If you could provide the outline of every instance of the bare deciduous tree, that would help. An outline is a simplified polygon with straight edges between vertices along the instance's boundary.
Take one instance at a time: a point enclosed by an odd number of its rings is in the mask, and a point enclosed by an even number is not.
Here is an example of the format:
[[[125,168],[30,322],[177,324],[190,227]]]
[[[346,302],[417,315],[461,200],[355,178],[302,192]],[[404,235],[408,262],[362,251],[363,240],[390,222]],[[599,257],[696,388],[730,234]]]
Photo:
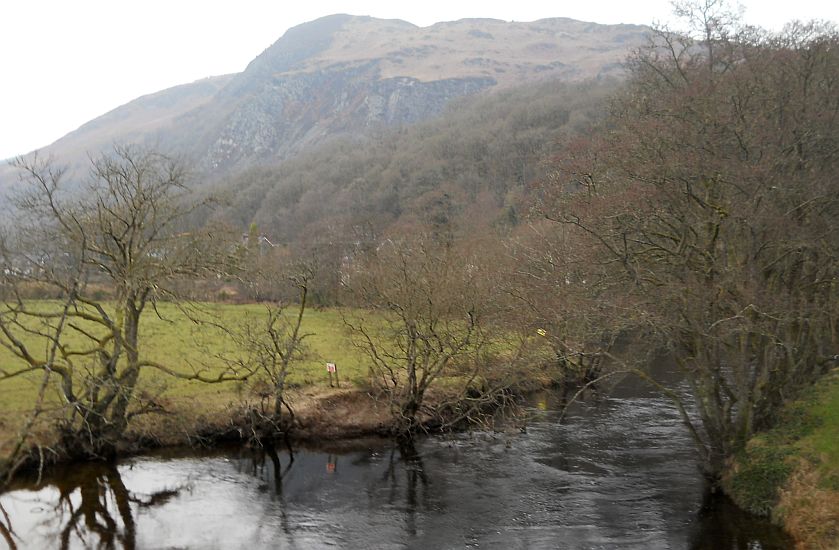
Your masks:
[[[598,264],[596,255],[591,254],[593,243],[589,236],[577,233],[567,227],[535,219],[521,229],[515,237],[507,242],[509,262],[501,287],[513,300],[507,319],[509,325],[525,332],[550,348],[552,356],[549,361],[554,370],[555,381],[563,385],[576,385],[596,379],[601,373],[603,364],[622,332],[638,323],[638,318],[630,303],[622,300],[623,293],[610,275],[608,266]]]
[[[485,314],[486,303],[478,266],[469,262],[468,254],[462,254],[447,244],[420,237],[385,241],[365,258],[361,267],[347,276],[346,284],[363,309],[346,316],[345,321],[355,345],[368,356],[374,376],[374,383],[388,395],[399,432],[407,434],[416,429],[422,415],[433,416],[436,411],[426,406],[428,391],[445,379],[454,381],[457,388],[467,388],[480,377],[481,362],[476,360],[488,343]]]
[[[260,393],[273,404],[268,413],[264,406],[251,412],[258,417],[250,419],[257,439],[269,438],[281,432],[287,434],[294,422],[294,412],[286,397],[287,378],[294,364],[305,357],[306,351],[304,340],[311,335],[302,330],[304,317],[308,304],[313,270],[307,265],[294,270],[294,274],[287,278],[298,291],[296,312],[290,319],[286,314],[287,309],[280,303],[266,304],[264,315],[255,320],[250,318],[237,328],[220,327],[230,341],[229,349],[218,356],[233,372],[246,373],[251,384],[267,386],[268,390]],[[284,408],[289,412],[289,418],[285,419],[283,413]]]
[[[188,373],[147,359],[140,336],[141,316],[148,306],[155,308],[158,300],[176,300],[175,283],[180,280],[202,278],[223,266],[227,249],[217,236],[184,230],[184,218],[203,204],[190,203],[183,164],[158,153],[130,147],[116,147],[113,153],[92,161],[89,181],[85,187],[67,190],[62,171],[36,157],[16,161],[27,189],[17,202],[21,216],[7,250],[5,272],[9,285],[0,318],[0,343],[19,359],[21,366],[5,372],[4,379],[42,370],[58,379],[61,397],[66,406],[62,429],[66,453],[99,457],[111,452],[132,417],[158,409],[154,399],[142,399],[136,390],[142,370],[155,369],[174,376],[215,382],[233,376],[230,372]],[[64,307],[23,299],[34,287],[65,298]],[[113,295],[113,301],[103,301],[100,296],[103,286]],[[44,339],[53,344],[45,357],[41,343]]]

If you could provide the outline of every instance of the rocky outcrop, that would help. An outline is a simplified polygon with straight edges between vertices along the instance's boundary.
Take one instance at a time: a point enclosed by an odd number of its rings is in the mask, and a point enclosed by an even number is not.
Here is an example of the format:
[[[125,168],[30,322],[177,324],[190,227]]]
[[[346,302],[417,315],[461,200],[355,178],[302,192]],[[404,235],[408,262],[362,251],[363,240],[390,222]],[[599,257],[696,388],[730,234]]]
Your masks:
[[[372,62],[354,67],[339,67],[307,73],[274,77],[253,93],[248,102],[240,102],[225,119],[200,164],[210,170],[227,170],[274,158],[286,158],[329,137],[361,131],[374,126],[413,123],[436,115],[453,99],[478,92],[495,85],[493,78],[455,78],[424,82],[411,77],[379,78],[377,63]]]

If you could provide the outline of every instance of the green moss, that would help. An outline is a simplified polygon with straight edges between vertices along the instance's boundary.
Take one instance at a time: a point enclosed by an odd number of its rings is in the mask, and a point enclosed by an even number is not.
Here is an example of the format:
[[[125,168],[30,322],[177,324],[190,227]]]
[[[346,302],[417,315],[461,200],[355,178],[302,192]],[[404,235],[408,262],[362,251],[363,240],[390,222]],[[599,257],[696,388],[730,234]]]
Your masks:
[[[752,513],[762,515],[769,515],[779,496],[779,491],[786,481],[793,469],[788,460],[792,453],[788,446],[771,444],[760,438],[756,438],[750,442],[749,446],[736,457],[737,469],[731,476],[727,489],[730,495],[740,507]]]

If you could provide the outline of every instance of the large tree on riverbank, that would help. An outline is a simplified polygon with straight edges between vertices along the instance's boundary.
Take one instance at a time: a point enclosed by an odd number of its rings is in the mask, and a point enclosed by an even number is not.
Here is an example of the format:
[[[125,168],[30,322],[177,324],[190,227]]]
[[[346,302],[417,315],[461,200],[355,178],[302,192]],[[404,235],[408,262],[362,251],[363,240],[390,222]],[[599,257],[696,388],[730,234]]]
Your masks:
[[[668,344],[691,385],[702,427],[694,432],[709,475],[718,476],[726,459],[743,446],[753,432],[774,422],[781,403],[835,364],[839,335],[839,146],[839,35],[834,28],[817,24],[792,24],[777,36],[750,28],[738,29],[716,0],[679,7],[694,25],[694,36],[659,30],[649,46],[630,59],[630,83],[614,102],[611,118],[594,137],[574,143],[558,161],[555,183],[544,188],[543,212],[552,220],[568,225],[597,244],[602,265],[609,265],[614,279],[622,281],[648,325]],[[574,194],[565,193],[569,181],[578,187]]]
[[[137,391],[141,370],[152,368],[177,376],[207,380],[225,379],[226,373],[187,373],[146,359],[140,335],[141,314],[160,300],[178,300],[178,282],[199,279],[218,271],[225,263],[228,249],[218,235],[184,230],[187,216],[204,205],[190,202],[183,163],[155,152],[129,147],[121,147],[92,161],[90,177],[83,188],[68,189],[62,171],[36,157],[16,161],[26,188],[18,203],[20,217],[4,242],[4,299],[0,316],[0,343],[19,359],[19,366],[3,368],[0,380],[39,372],[58,381],[59,393],[63,402],[62,430],[66,452],[94,458],[109,453],[124,431],[130,418],[157,409],[157,403]],[[34,291],[62,297],[63,306],[24,299]]]
[[[494,409],[503,402],[505,391],[516,379],[513,345],[503,343],[495,326],[496,303],[488,258],[468,243],[453,243],[446,232],[416,233],[410,236],[393,236],[356,258],[355,264],[344,273],[344,284],[359,309],[347,312],[345,322],[353,342],[369,359],[371,385],[385,396],[391,408],[398,435],[408,435],[427,421],[448,424],[466,420],[478,420],[484,408]]]

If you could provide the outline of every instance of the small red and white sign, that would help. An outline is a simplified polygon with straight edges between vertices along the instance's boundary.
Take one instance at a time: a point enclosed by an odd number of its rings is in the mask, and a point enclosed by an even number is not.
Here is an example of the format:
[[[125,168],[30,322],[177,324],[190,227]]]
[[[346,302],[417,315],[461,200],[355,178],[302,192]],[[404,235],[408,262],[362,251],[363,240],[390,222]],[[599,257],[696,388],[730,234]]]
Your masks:
[[[326,366],[327,372],[331,373],[335,373],[336,371],[336,364],[334,363],[326,363]]]

